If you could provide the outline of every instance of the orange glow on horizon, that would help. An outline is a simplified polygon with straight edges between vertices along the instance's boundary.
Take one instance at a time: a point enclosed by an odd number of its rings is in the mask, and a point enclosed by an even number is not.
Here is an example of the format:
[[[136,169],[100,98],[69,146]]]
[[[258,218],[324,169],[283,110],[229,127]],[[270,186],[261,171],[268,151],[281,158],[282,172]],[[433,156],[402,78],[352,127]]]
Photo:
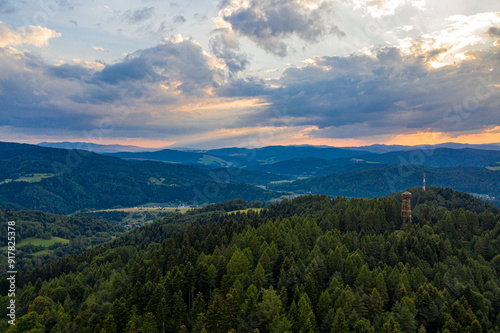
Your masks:
[[[348,138],[343,139],[323,138],[306,138],[308,139],[284,140],[276,140],[265,144],[262,146],[271,145],[284,145],[282,146],[291,145],[308,145],[321,146],[344,147],[357,147],[375,144],[372,142],[360,139]]]
[[[151,149],[168,148],[174,144],[180,147],[203,148],[204,144],[221,139],[229,139],[234,138],[234,143],[222,146],[213,145],[218,148],[233,146],[253,148],[274,145],[308,145],[340,147],[354,147],[367,146],[376,144],[414,146],[421,145],[433,145],[446,143],[481,144],[500,143],[500,125],[479,133],[463,134],[454,136],[443,132],[419,131],[411,133],[354,138],[316,138],[309,135],[308,130],[294,128],[266,126],[262,127],[223,128],[194,135],[188,135],[176,138],[178,140],[156,140],[144,138],[128,138],[120,137],[89,141],[83,138],[49,138],[31,137],[20,140],[3,140],[7,141],[15,141],[36,144],[41,141],[52,142],[70,141],[75,142],[85,142],[106,145],[128,145]]]
[[[302,131],[288,138],[283,138],[264,143],[263,146],[268,145],[321,145],[339,147],[354,147],[367,146],[376,144],[414,146],[423,145],[434,145],[446,143],[475,144],[485,144],[500,143],[500,125],[493,128],[485,130],[480,133],[464,134],[453,136],[448,133],[425,131],[419,131],[412,133],[407,133],[392,135],[385,135],[369,137],[355,138],[313,138],[307,135],[307,131]]]
[[[224,99],[212,101],[203,100],[203,101],[186,104],[179,107],[174,110],[185,112],[215,111],[222,111],[244,109],[256,107],[266,106],[270,105],[269,103],[261,100],[257,98],[251,98],[247,99]]]
[[[170,146],[176,143],[176,141],[158,140],[154,140],[142,138],[121,138],[119,139],[115,139],[103,140],[102,144],[107,144],[114,145],[112,144],[125,145],[129,145],[136,146],[144,148],[161,148],[165,147]]]
[[[450,134],[441,132],[419,131],[414,133],[404,134],[399,134],[393,137],[385,143],[390,145],[394,144],[411,146],[418,145],[431,145],[454,142],[452,143],[471,144],[477,144],[500,143],[500,126],[493,127],[495,128],[485,130],[481,133],[465,134],[455,136],[451,136]]]

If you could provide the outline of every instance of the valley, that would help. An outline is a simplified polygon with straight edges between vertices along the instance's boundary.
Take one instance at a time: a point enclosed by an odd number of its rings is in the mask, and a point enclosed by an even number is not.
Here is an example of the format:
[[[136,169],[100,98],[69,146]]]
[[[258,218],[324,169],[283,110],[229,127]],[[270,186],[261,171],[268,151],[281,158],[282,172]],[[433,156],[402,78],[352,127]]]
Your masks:
[[[21,327],[56,332],[159,332],[160,328],[166,332],[302,332],[358,331],[363,332],[440,332],[456,328],[465,332],[492,331],[498,326],[500,308],[497,304],[500,224],[500,177],[495,168],[496,152],[442,148],[435,152],[399,151],[386,153],[301,147],[246,150],[236,156],[234,149],[212,151],[216,158],[179,154],[186,161],[164,161],[117,157],[80,151],[0,143],[1,177],[19,180],[0,184],[0,227],[5,229],[8,221],[16,221],[18,274],[18,322]],[[411,219],[402,218],[401,191],[411,191]],[[414,164],[395,163],[423,153],[437,157]],[[6,261],[6,243],[0,242],[0,259]],[[5,296],[6,279],[0,280],[0,289]],[[0,319],[0,330],[7,331],[7,322]],[[421,185],[424,172],[428,183],[425,191]],[[0,305],[6,306],[7,296],[0,297]],[[329,160],[325,155],[338,154]]]
[[[29,1],[0,0],[0,309],[0,333],[500,333],[500,0],[353,0],[83,1],[51,0]]]

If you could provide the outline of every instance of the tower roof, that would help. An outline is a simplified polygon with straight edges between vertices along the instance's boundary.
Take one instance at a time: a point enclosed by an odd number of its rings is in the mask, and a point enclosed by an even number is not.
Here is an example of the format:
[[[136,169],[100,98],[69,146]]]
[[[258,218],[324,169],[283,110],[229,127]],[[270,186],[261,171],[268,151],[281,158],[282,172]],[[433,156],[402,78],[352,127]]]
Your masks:
[[[411,197],[412,195],[410,192],[406,191],[402,193],[402,197]]]

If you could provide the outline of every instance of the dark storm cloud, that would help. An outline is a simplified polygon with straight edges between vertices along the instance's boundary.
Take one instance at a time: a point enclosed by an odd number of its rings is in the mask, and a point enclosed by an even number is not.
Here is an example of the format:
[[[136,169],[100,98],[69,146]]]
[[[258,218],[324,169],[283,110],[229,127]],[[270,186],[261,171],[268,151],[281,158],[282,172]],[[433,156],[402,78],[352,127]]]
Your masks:
[[[299,0],[277,0],[251,1],[249,6],[242,6],[239,1],[227,0],[222,0],[219,5],[221,11],[218,17],[231,25],[232,29],[240,35],[249,38],[265,50],[281,57],[286,56],[288,52],[287,45],[284,39],[294,35],[308,42],[317,42],[323,36],[330,33],[344,34],[332,23],[333,7],[329,1],[318,0],[311,6]],[[223,10],[229,8],[231,10]]]
[[[63,64],[58,66],[47,66],[47,70],[49,74],[59,78],[66,79],[71,79],[69,78],[75,79],[81,81],[88,79],[91,75],[89,69],[83,67],[78,65]]]
[[[81,126],[89,126],[96,117],[90,113],[85,113],[72,108],[65,101],[65,95],[72,92],[73,84],[77,85],[86,70],[69,67],[59,71],[48,65],[38,56],[25,52],[20,52],[6,48],[0,48],[0,70],[2,77],[0,84],[0,126],[8,126],[24,128],[48,128],[71,129]]]
[[[201,96],[205,94],[204,89],[213,86],[217,86],[217,73],[209,67],[207,58],[203,53],[201,47],[189,40],[179,42],[167,41],[155,47],[137,51],[127,56],[118,63],[105,66],[101,71],[96,72],[89,78],[82,79],[82,92],[71,95],[71,100],[78,103],[88,103],[95,104],[110,103],[121,98],[125,95],[134,95],[135,98],[149,96],[154,93],[150,86],[164,81],[168,82],[172,81],[179,82],[177,90],[186,95]],[[80,73],[75,66],[67,66],[70,68],[51,69],[58,76],[76,77]]]
[[[130,86],[126,88],[125,87],[101,86],[89,85],[81,92],[72,94],[67,97],[75,103],[84,104],[96,105],[109,104],[119,101],[123,96],[127,96],[127,90],[131,90],[134,89]]]
[[[194,96],[204,96],[204,89],[217,85],[217,73],[210,67],[207,57],[203,52],[201,46],[189,40],[185,40],[177,42],[168,40],[163,43],[151,48],[137,51],[127,56],[118,63],[105,66],[102,70],[95,73],[86,83],[90,84],[85,96],[77,100],[83,101],[87,100],[101,102],[110,102],[119,94],[113,89],[120,89],[126,91],[133,91],[137,94],[138,88],[146,94],[149,90],[148,85],[157,83],[174,81],[179,83],[178,90],[184,94]],[[110,87],[109,100],[105,96]],[[98,91],[100,96],[91,97]],[[92,87],[97,85],[99,89]]]
[[[94,82],[99,81],[103,83],[114,84],[126,81],[135,81],[142,80],[148,77],[154,79],[161,79],[161,76],[155,73],[150,64],[143,58],[139,57],[137,58],[127,57],[121,62],[107,66],[102,70],[94,75]]]
[[[483,129],[500,124],[496,111],[500,105],[500,101],[492,91],[498,92],[498,88],[492,86],[499,81],[500,59],[491,52],[478,52],[469,60],[464,61],[458,66],[445,66],[441,68],[431,68],[426,62],[427,54],[409,56],[401,54],[398,48],[385,47],[376,51],[373,55],[353,55],[346,57],[317,57],[310,65],[298,68],[292,67],[285,70],[281,78],[271,83],[280,88],[263,87],[263,81],[234,80],[219,89],[220,94],[231,96],[259,95],[268,101],[272,106],[286,109],[289,125],[298,126],[316,126],[323,135],[328,136],[354,137],[360,135],[384,134],[406,130],[428,129],[450,131],[459,131]],[[248,123],[263,126],[273,117],[270,111],[266,109],[241,119],[241,124]],[[355,127],[363,129],[362,133],[352,133]],[[348,132],[341,128],[349,128]]]
[[[210,67],[207,57],[203,52],[201,46],[189,40],[184,40],[180,42],[167,41],[155,47],[134,53],[132,56],[136,56],[153,67],[157,68],[158,75],[161,75],[167,79],[177,80],[183,83],[178,88],[183,92],[189,94],[201,94],[203,89],[208,87],[217,85],[216,80],[217,74]]]
[[[196,96],[202,96],[206,88],[217,85],[216,80],[217,74],[210,68],[207,58],[203,53],[201,47],[189,40],[178,42],[167,41],[155,47],[134,52],[115,64],[106,65],[102,70],[95,73],[90,77],[83,80],[85,84],[83,92],[72,96],[72,100],[81,103],[110,103],[124,94],[136,94],[140,91],[142,95],[148,95],[149,85],[166,81],[175,81],[180,83],[177,89],[184,94]],[[69,66],[71,71],[65,68],[59,69],[54,73],[60,76],[73,74],[73,77],[80,73],[75,66]]]
[[[213,51],[220,59],[215,59],[204,52],[200,45],[190,40],[167,40],[155,47],[137,51],[112,64],[108,64],[97,70],[99,64],[88,65],[78,64],[48,65],[39,56],[6,48],[0,48],[0,126],[19,126],[26,120],[33,126],[57,126],[63,129],[87,128],[100,119],[109,108],[122,100],[124,96],[133,99],[134,112],[116,133],[127,137],[124,127],[145,137],[161,136],[162,130],[174,132],[174,128],[181,126],[183,131],[214,131],[221,128],[220,122],[209,120],[212,114],[198,116],[186,115],[188,121],[156,122],[151,110],[158,110],[163,120],[169,117],[169,106],[187,105],[194,100],[201,103],[219,98],[233,100],[256,97],[262,104],[223,120],[225,128],[232,128],[286,123],[290,127],[310,127],[309,135],[321,137],[356,137],[426,129],[448,131],[480,130],[500,124],[498,113],[500,106],[498,92],[500,60],[497,48],[486,51],[468,52],[469,58],[455,65],[432,68],[427,62],[442,51],[404,54],[396,47],[385,47],[373,50],[369,55],[359,54],[342,57],[318,57],[311,59],[302,67],[288,67],[278,79],[269,80],[225,74],[214,65],[225,61],[229,71],[237,71],[244,67],[245,58],[239,59],[237,54],[224,53],[224,48]],[[226,36],[227,40],[213,39],[212,48],[226,46],[234,53],[238,43]],[[285,110],[278,114],[272,110]]]
[[[271,95],[275,91],[267,87],[265,81],[253,78],[233,78],[226,84],[217,89],[217,92],[220,96],[233,98],[234,97],[254,97]]]
[[[0,70],[2,77],[0,84],[0,126],[11,126],[21,128],[58,128],[62,130],[83,130],[95,127],[99,120],[109,113],[110,107],[126,101],[133,110],[141,110],[142,106],[156,105],[161,107],[170,104],[174,104],[185,98],[206,96],[206,89],[218,86],[218,73],[211,68],[207,55],[203,53],[201,46],[189,40],[167,41],[153,48],[137,51],[127,56],[117,63],[106,65],[100,70],[95,69],[99,67],[95,63],[89,68],[84,64],[64,64],[56,66],[47,64],[42,58],[27,51],[21,52],[7,48],[0,48]],[[151,120],[148,112],[134,115],[142,120],[130,125],[138,130]],[[161,89],[158,85],[176,82],[168,92]],[[145,133],[150,128],[146,125]]]

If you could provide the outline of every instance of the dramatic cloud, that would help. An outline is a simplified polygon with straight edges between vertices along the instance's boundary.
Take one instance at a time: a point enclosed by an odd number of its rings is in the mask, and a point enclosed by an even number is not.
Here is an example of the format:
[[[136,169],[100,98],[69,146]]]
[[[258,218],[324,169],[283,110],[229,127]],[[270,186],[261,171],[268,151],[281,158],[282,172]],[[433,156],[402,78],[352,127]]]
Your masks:
[[[19,27],[16,31],[12,31],[5,23],[0,21],[0,47],[19,45],[26,44],[30,44],[35,46],[40,47],[48,43],[49,39],[62,36],[61,34],[53,30],[43,27],[37,26],[33,26]]]
[[[322,0],[311,1],[295,0],[266,0],[262,1],[222,0],[219,5],[220,11],[218,17],[215,21],[218,28],[230,30],[255,42],[266,51],[282,57],[286,56],[288,51],[285,39],[292,36],[296,36],[307,42],[317,42],[325,35],[332,32],[342,34],[338,28],[333,24],[333,10],[331,2]]]
[[[93,83],[102,83],[114,85],[124,82],[138,82],[142,84],[153,82],[159,82],[176,91],[191,95],[205,95],[206,89],[217,85],[217,75],[211,63],[213,59],[204,53],[200,45],[188,39],[183,39],[180,37],[176,37],[167,40],[153,48],[137,51],[127,56],[121,61],[115,64],[106,66],[103,70],[95,74]]]
[[[239,51],[239,43],[237,37],[233,34],[227,31],[223,30],[218,36],[214,37],[210,40],[210,47],[212,54],[218,58],[223,60],[227,67],[230,73],[236,73],[245,69],[250,63],[248,55]]]
[[[262,82],[236,80],[220,89],[220,93],[228,96],[249,95],[259,96],[269,102],[273,107],[249,115],[241,119],[241,126],[246,123],[263,126],[271,121],[286,121],[288,126],[301,126],[309,129],[306,134],[313,137],[334,138],[358,137],[411,132],[421,129],[448,132],[479,131],[500,125],[497,114],[500,103],[498,96],[500,85],[500,60],[495,49],[471,53],[470,58],[455,66],[431,67],[428,62],[429,56],[405,54],[395,47],[384,47],[366,55],[353,55],[346,57],[318,57],[308,60],[306,66],[287,68],[280,79]],[[272,112],[273,108],[287,110],[283,116],[275,117]]]
[[[10,126],[16,128],[31,128],[38,131],[49,128],[73,129],[83,126],[88,126],[96,116],[89,111],[72,104],[65,96],[72,92],[77,91],[81,87],[78,81],[89,73],[78,66],[62,68],[57,72],[52,70],[41,58],[27,52],[20,52],[12,48],[0,48],[0,70],[1,74],[0,87],[0,126]]]
[[[349,0],[338,2],[327,0],[220,0],[216,3],[201,1],[195,8],[188,2],[171,7],[169,2],[145,1],[137,7],[125,2],[113,2],[107,5],[79,2],[71,9],[65,0],[55,0],[61,11],[47,13],[46,26],[60,28],[62,33],[36,25],[18,28],[17,22],[32,18],[44,8],[22,2],[0,1],[0,12],[4,11],[4,23],[0,21],[0,131],[4,138],[19,132],[18,138],[63,135],[69,138],[107,137],[116,141],[130,139],[177,141],[179,146],[220,146],[304,143],[321,144],[383,142],[399,139],[403,142],[441,140],[499,141],[500,77],[500,23],[499,4],[469,6],[464,0],[455,4],[417,0]],[[5,15],[8,4],[20,9]],[[164,37],[181,32],[190,38]],[[339,29],[346,31],[346,38],[338,39]],[[35,49],[50,42],[50,47]],[[49,39],[60,37],[56,44]],[[99,22],[103,28],[95,33]]]
[[[28,51],[20,52],[12,48],[0,48],[0,120],[0,127],[23,128],[26,133],[32,133],[42,129],[46,132],[55,130],[84,132],[100,126],[100,120],[111,118],[114,124],[120,123],[120,129],[113,133],[124,136],[135,135],[155,137],[166,133],[170,135],[200,131],[204,124],[190,113],[197,108],[202,109],[211,103],[216,107],[221,105],[216,98],[212,101],[202,102],[212,95],[212,89],[220,84],[219,72],[223,69],[223,65],[203,51],[200,45],[190,40],[177,37],[165,41],[155,47],[134,52],[116,63],[107,65],[75,59],[71,62],[50,65]],[[119,118],[111,111],[118,108],[125,109],[126,118]]]
[[[178,37],[169,39],[155,47],[137,51],[113,64],[86,62],[76,59],[71,63],[47,65],[40,58],[10,49],[2,49],[1,111],[3,121],[0,126],[38,126],[47,130],[53,128],[84,130],[93,126],[109,113],[109,107],[126,102],[129,107],[127,119],[115,123],[121,125],[114,131],[115,135],[157,138],[167,135],[185,142],[200,143],[208,140],[220,143],[239,138],[249,140],[260,132],[271,133],[284,142],[288,139],[306,140],[313,138],[353,138],[417,132],[421,130],[452,133],[480,132],[500,125],[496,113],[500,105],[498,98],[500,83],[498,70],[500,63],[497,48],[472,52],[460,63],[435,68],[429,64],[435,52],[408,54],[396,46],[373,49],[370,53],[346,56],[325,56],[308,59],[302,67],[290,66],[276,79],[264,79],[229,77],[224,81],[224,70],[227,66],[208,54],[195,42]]]
[[[423,35],[417,39],[409,38],[404,39],[401,43],[402,49],[408,54],[419,54],[426,53],[435,58],[429,63],[435,67],[439,67],[456,63],[468,58],[470,56],[468,52],[470,51],[488,48],[493,44],[495,38],[484,38],[488,36],[484,31],[488,31],[490,36],[494,37],[495,28],[490,27],[493,25],[500,25],[500,16],[498,13],[488,12],[468,16],[462,15],[455,15],[447,19],[449,26],[443,30]]]

